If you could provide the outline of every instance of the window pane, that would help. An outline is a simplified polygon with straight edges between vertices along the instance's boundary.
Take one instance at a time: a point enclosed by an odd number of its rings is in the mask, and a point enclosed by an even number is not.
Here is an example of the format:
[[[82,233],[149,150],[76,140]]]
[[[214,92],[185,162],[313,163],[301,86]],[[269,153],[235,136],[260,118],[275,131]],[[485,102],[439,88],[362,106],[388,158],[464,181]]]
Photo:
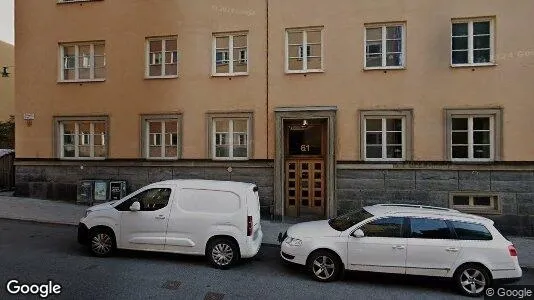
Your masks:
[[[434,239],[450,239],[451,237],[450,231],[445,221],[441,220],[434,219],[418,218],[411,218],[411,238]]]
[[[321,58],[319,57],[315,58],[308,58],[307,63],[307,69],[312,70],[318,70],[322,69],[321,60]]]
[[[387,144],[390,145],[401,145],[402,143],[402,132],[388,132],[387,135]]]
[[[318,45],[309,45],[308,48],[308,56],[315,57],[321,57],[322,53],[321,52],[321,46],[320,44]]]
[[[245,146],[234,146],[233,151],[233,157],[238,158],[245,158],[248,156],[247,151],[247,147]]]
[[[468,118],[452,118],[452,130],[468,130]]]
[[[485,117],[479,118],[481,117],[477,117],[473,118],[473,129],[476,130],[490,130],[490,119],[489,117]]]
[[[371,42],[367,42],[366,47],[367,54],[381,54],[382,52],[382,43],[381,41],[375,42],[377,41],[373,41]]]
[[[215,156],[219,158],[225,158],[229,157],[229,146],[216,146],[216,151]]]
[[[469,205],[469,196],[453,196],[453,205]]]
[[[391,119],[391,118],[386,120],[386,125],[387,131],[402,131],[402,119]]]
[[[103,56],[95,56],[94,59],[94,64],[95,68],[101,68],[105,67],[105,57]]]
[[[171,193],[171,189],[164,188],[152,189],[143,192],[135,197],[141,204],[141,211],[155,211],[163,208],[167,206]]]
[[[296,45],[290,45],[288,49],[288,52],[289,58],[301,58],[302,56],[301,50],[302,46]]]
[[[97,56],[105,56],[105,44],[94,44],[94,55]]]
[[[303,32],[288,32],[287,37],[288,35],[288,44],[295,44],[302,45],[303,41]]]
[[[320,44],[321,42],[321,31],[308,31],[307,34],[307,42],[308,44],[312,43],[316,43]]]
[[[453,51],[452,54],[452,63],[455,64],[466,64],[469,62],[468,59],[468,51]]]
[[[247,35],[235,35],[237,36],[233,36],[233,44],[234,48],[239,47],[237,48],[247,47]]]
[[[366,130],[369,131],[382,131],[382,119],[366,119]]]
[[[380,54],[376,55],[368,55],[366,59],[366,67],[378,67],[382,66],[382,55]]]
[[[402,54],[398,53],[400,54],[388,54],[386,57],[386,65],[389,66],[402,66]]]
[[[150,52],[161,52],[162,50],[162,41],[160,40],[156,40],[158,41],[150,41],[149,44],[149,48]]]
[[[149,67],[149,76],[161,76],[162,70],[162,66],[160,65],[153,65]]]
[[[229,120],[216,120],[216,132],[229,132]]]
[[[166,146],[165,149],[165,157],[170,158],[177,157],[177,146]]]
[[[242,132],[246,133],[247,131],[247,125],[248,121],[246,120],[234,120],[233,123],[233,131],[236,132]]]
[[[490,62],[490,50],[474,50],[474,54],[473,52],[474,58],[474,63],[486,63]]]
[[[177,49],[177,40],[175,39],[170,39],[165,41],[165,51],[176,51]]]
[[[367,32],[366,37],[367,41],[376,40],[381,40],[382,38],[382,28],[380,27],[378,28],[367,28],[366,31]]]
[[[468,37],[453,37],[452,42],[452,49],[455,50],[464,50],[468,49]]]
[[[468,223],[464,222],[452,221],[452,224],[455,230],[458,239],[463,240],[492,240],[492,236],[485,226],[478,224]]]
[[[455,145],[467,145],[468,143],[468,133],[466,132],[452,132],[452,144]]]
[[[402,41],[398,40],[388,40],[386,43],[386,51],[389,52],[402,52]]]
[[[303,63],[302,59],[289,59],[288,69],[291,70],[303,70]]]
[[[402,237],[401,228],[402,230],[403,217],[391,217],[389,218],[385,218],[373,221],[362,226],[361,229],[364,233],[365,237]]]
[[[149,157],[161,157],[161,147],[159,146],[150,146],[149,149]]]
[[[175,63],[171,64],[167,64],[165,67],[165,75],[169,76],[173,75],[177,75],[177,64]]]
[[[105,146],[95,146],[94,149],[94,157],[105,157],[106,155],[106,150]]]
[[[366,158],[382,158],[382,147],[380,146],[367,146],[366,149]]]
[[[472,148],[474,148],[474,158],[490,158],[490,146],[478,146],[476,145]]]
[[[388,27],[386,28],[387,34],[387,39],[402,39],[402,26],[391,26],[393,27]]]
[[[483,22],[474,22],[473,25],[473,33],[474,35],[485,34],[490,34],[490,23],[489,21],[485,21]]]
[[[402,146],[387,146],[387,158],[402,158],[403,155],[402,150]]]
[[[481,132],[475,132],[473,133],[474,139],[474,144],[490,144],[490,132],[488,131],[485,131]]]
[[[382,133],[378,132],[374,133],[367,132],[366,135],[366,141],[367,145],[381,145],[382,143]]]
[[[452,158],[468,158],[468,146],[452,146]]]
[[[468,23],[454,23],[452,26],[452,35],[455,36],[467,36],[468,34]]]
[[[177,134],[176,133],[178,128],[177,121],[166,121],[165,124],[165,133]]]
[[[73,145],[65,145],[64,148],[63,157],[75,157],[75,149]]]
[[[491,204],[491,197],[489,196],[478,196],[473,197],[473,204],[476,206],[490,206]]]
[[[229,49],[229,36],[225,36],[221,37],[216,37],[216,48],[219,49]]]
[[[160,121],[156,121],[154,122],[149,122],[149,132],[152,133],[162,133],[162,125]]]
[[[475,36],[474,39],[474,47],[475,49],[486,48],[484,49],[490,48],[490,36]]]
[[[90,146],[86,145],[88,146],[79,146],[79,153],[78,157],[90,157]]]

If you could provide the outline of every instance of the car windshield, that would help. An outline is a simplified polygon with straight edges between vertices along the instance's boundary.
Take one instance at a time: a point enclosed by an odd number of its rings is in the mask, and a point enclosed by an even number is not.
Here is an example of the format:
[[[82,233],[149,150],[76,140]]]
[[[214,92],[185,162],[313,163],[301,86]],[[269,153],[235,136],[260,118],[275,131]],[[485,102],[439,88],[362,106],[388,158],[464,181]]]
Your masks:
[[[329,225],[334,229],[338,231],[344,231],[360,222],[374,216],[364,209],[358,210],[352,211],[337,217],[329,220]]]

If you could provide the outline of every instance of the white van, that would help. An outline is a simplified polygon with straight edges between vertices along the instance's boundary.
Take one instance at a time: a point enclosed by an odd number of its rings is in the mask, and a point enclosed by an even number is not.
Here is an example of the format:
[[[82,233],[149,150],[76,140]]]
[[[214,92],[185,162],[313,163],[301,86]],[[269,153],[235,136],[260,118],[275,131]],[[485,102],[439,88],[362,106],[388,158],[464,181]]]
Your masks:
[[[223,269],[229,267],[241,258],[253,257],[258,253],[263,237],[260,224],[260,207],[257,186],[253,184],[227,181],[195,180],[171,180],[151,184],[140,189],[120,200],[105,203],[90,207],[80,221],[78,229],[78,241],[89,246],[92,253],[100,257],[110,256],[116,248],[125,249],[168,252],[197,255],[206,255],[214,267]]]

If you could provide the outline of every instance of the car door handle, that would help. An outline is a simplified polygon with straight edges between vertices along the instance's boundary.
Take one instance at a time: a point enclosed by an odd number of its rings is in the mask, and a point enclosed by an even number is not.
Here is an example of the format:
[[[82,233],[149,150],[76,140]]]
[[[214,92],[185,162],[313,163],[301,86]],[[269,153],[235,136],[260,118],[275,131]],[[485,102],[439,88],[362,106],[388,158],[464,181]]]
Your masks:
[[[447,248],[446,251],[449,252],[458,252],[459,250],[460,249],[456,248],[450,247],[452,248]]]
[[[405,249],[405,246],[401,245],[397,245],[393,246],[393,249],[399,249],[400,250]]]
[[[158,219],[165,219],[165,216],[161,215],[159,215],[154,218]]]

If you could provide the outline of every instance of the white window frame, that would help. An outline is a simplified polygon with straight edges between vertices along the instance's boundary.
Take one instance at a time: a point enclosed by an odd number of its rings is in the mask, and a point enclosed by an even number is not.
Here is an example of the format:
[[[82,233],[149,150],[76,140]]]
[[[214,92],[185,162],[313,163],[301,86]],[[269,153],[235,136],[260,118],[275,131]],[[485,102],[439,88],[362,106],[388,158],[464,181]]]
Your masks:
[[[467,192],[458,192],[456,193],[451,193],[449,196],[449,207],[464,212],[471,213],[494,214],[498,214],[502,213],[501,198],[496,194],[487,193]],[[474,205],[474,197],[490,197],[490,206],[480,205]],[[469,205],[454,205],[454,197],[469,197]]]
[[[106,50],[106,43],[103,41],[95,41],[93,42],[69,43],[63,43],[59,44],[59,75],[58,82],[89,82],[93,81],[98,82],[105,81],[107,76],[107,72],[105,78],[95,78],[95,58],[94,45],[103,45]],[[79,67],[79,60],[80,56],[79,52],[79,48],[85,46],[90,46],[89,67],[90,75],[88,79],[79,79],[79,69],[87,69],[84,67]],[[74,68],[65,68],[67,65],[65,59],[65,48],[70,47],[75,47],[74,64]],[[64,71],[72,69],[75,71],[75,79],[64,79]],[[103,69],[107,71],[106,56],[105,54],[103,55],[104,65]]]
[[[379,116],[370,116],[364,116],[363,123],[363,132],[362,136],[363,144],[363,156],[365,161],[402,161],[406,160],[406,135],[407,137],[406,128],[406,116],[399,115]],[[381,130],[382,138],[382,158],[367,158],[367,142],[366,138],[367,134],[367,119],[378,119],[382,121],[382,132]],[[390,119],[402,119],[402,158],[388,158],[387,155],[387,120]]]
[[[109,135],[108,121],[104,119],[74,119],[66,118],[57,120],[58,131],[59,137],[58,136],[59,142],[58,144],[59,148],[59,158],[65,160],[102,160],[106,159],[108,154],[109,148],[107,140]],[[64,152],[64,123],[75,123],[74,142],[74,149],[75,153],[74,157],[65,157]],[[100,123],[104,123],[106,129],[105,136],[101,136],[102,140],[102,146],[104,146],[106,155],[103,157],[94,157],[95,151],[95,137],[97,137],[94,132],[94,122]],[[83,123],[81,122],[86,122],[90,123],[90,132],[87,134],[89,138],[90,153],[89,157],[79,157],[79,146],[87,146],[84,141],[80,141],[79,123]]]
[[[364,70],[402,69],[406,68],[406,23],[379,23],[377,24],[365,24],[364,29],[364,63]],[[367,29],[381,28],[382,32],[382,62],[381,66],[375,67],[367,67]],[[399,25],[402,29],[401,42],[401,66],[387,66],[387,27],[398,27]]]
[[[248,50],[249,52],[249,35],[246,31],[244,32],[220,33],[214,33],[212,39],[212,76],[241,76],[248,75],[249,69]],[[246,51],[246,57],[245,62],[248,69],[244,72],[234,72],[234,36],[246,36],[246,49],[240,49],[239,54],[241,56],[241,51]],[[224,61],[227,61],[228,65],[229,65],[227,73],[217,73],[217,52],[227,52],[226,56],[229,59],[225,60],[224,59],[222,64],[225,64]],[[228,36],[228,50],[218,51],[216,42],[217,38],[224,38]],[[241,57],[237,59],[242,63]]]
[[[154,37],[146,38],[145,47],[145,79],[171,78],[177,78],[179,74],[179,60],[178,43],[177,36],[164,36],[160,37]],[[173,51],[167,51],[166,45],[167,40],[175,40],[177,45],[176,50],[176,75],[165,75],[165,69],[167,64],[165,61],[165,56],[167,52],[175,52]],[[151,61],[150,56],[150,43],[155,41],[161,42],[162,49],[161,56],[161,61],[159,64]],[[150,76],[150,67],[155,65],[161,66],[161,71],[160,75]],[[174,55],[171,55],[172,59],[174,63]]]
[[[469,18],[465,19],[451,19],[450,36],[450,52],[449,56],[450,62],[451,67],[462,67],[485,66],[491,66],[496,65],[495,60],[495,23],[494,18]],[[490,61],[486,63],[474,63],[474,27],[473,23],[478,22],[487,22],[490,21]],[[454,64],[452,56],[453,52],[453,24],[458,24],[467,23],[468,25],[468,63],[464,64]]]
[[[144,132],[143,130],[144,152],[144,158],[151,160],[175,160],[181,158],[181,141],[182,127],[181,116],[144,116],[143,119],[143,124]],[[176,144],[172,144],[172,138],[171,133],[165,131],[165,122],[173,122],[177,123],[177,133],[176,131],[177,139]],[[157,122],[161,123],[161,132],[156,135],[154,135],[152,141],[150,135],[150,128],[149,123],[157,123]],[[165,156],[165,150],[166,146],[172,146],[176,147],[176,156],[169,157]],[[150,156],[150,146],[160,146],[160,156]],[[159,136],[159,144],[157,144],[157,136]],[[166,142],[168,139],[171,141],[168,145]]]
[[[474,162],[472,161],[486,162],[495,161],[495,119],[494,115],[457,115],[453,114],[450,118],[450,126],[448,129],[449,149],[451,161],[462,162]],[[490,124],[490,158],[474,158],[474,142],[473,119],[475,118],[489,118]],[[461,118],[468,119],[468,127],[467,131],[468,135],[468,158],[453,158],[452,155],[452,132],[453,134],[452,125],[452,118]]]
[[[285,34],[285,72],[290,74],[295,73],[320,73],[324,72],[325,58],[324,52],[324,48],[325,40],[324,41],[325,32],[324,27],[311,27],[307,28],[290,28],[286,29]],[[321,65],[320,69],[308,69],[308,50],[306,53],[302,53],[304,48],[308,49],[308,45],[307,39],[308,31],[320,31],[321,39]],[[299,44],[299,50],[298,57],[294,57],[301,59],[303,63],[303,68],[300,70],[289,70],[289,63],[290,59],[289,54],[289,46],[298,46],[296,45],[289,45],[289,33],[293,33],[295,32],[302,32],[302,44]]]
[[[213,160],[249,160],[251,157],[252,138],[251,134],[252,118],[250,114],[248,114],[241,116],[226,116],[217,114],[209,117],[210,127],[210,137],[209,135],[210,143],[210,149],[211,155],[210,155]],[[247,133],[246,131],[247,139],[246,145],[247,149],[247,157],[233,157],[234,137],[233,122],[247,120]],[[229,150],[229,157],[216,157],[216,136],[218,133],[216,130],[216,121],[220,121],[224,121],[229,122],[228,140]]]

